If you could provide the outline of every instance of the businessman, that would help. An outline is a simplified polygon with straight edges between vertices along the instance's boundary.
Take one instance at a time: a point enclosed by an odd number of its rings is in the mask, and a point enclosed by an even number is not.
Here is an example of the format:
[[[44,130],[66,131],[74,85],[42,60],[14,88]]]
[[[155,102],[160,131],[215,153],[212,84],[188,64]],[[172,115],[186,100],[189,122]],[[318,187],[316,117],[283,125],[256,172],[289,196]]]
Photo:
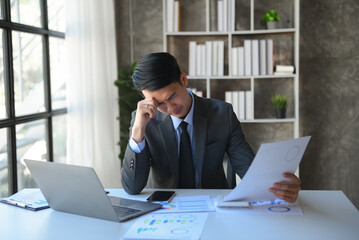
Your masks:
[[[142,58],[132,76],[134,85],[144,99],[138,102],[136,111],[132,113],[129,144],[126,149],[122,171],[122,183],[125,191],[131,194],[138,194],[147,186],[153,188],[228,188],[223,167],[223,159],[226,153],[235,172],[242,178],[247,171],[254,157],[254,153],[245,139],[239,122],[230,104],[214,99],[208,99],[199,97],[187,90],[188,80],[185,73],[181,72],[176,60],[170,53],[152,53]],[[293,173],[282,174],[291,181],[287,184],[279,183],[274,183],[270,191],[280,198],[289,202],[296,202],[300,188],[300,181]]]

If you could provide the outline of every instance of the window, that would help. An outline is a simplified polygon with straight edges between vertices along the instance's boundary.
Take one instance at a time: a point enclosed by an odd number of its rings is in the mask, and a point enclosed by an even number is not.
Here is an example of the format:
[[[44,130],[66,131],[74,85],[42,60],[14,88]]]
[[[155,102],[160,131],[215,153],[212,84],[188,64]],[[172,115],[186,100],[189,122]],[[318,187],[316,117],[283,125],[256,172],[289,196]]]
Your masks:
[[[47,161],[63,161],[66,156],[66,88],[64,66],[65,12],[65,0],[2,0],[0,6],[1,13],[0,22],[0,125],[0,197],[8,196],[26,187],[37,187],[24,163],[23,159],[31,159]]]

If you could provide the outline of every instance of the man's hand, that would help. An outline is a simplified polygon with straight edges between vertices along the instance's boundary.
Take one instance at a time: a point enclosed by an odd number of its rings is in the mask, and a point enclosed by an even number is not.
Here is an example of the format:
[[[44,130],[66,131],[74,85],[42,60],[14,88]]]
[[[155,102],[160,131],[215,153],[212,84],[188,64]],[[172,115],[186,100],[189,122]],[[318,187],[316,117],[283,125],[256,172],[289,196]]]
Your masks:
[[[158,104],[156,100],[154,99],[145,99],[143,100],[138,102],[137,107],[136,115],[134,125],[132,129],[132,136],[131,136],[137,143],[141,142],[144,138],[144,135],[146,127],[148,123],[156,114],[156,112]]]
[[[295,203],[297,199],[299,191],[301,190],[301,185],[300,187],[301,182],[299,178],[295,175],[291,173],[284,173],[283,175],[284,177],[289,179],[291,183],[274,183],[272,188],[269,189],[269,191],[279,198],[286,201],[290,203]]]

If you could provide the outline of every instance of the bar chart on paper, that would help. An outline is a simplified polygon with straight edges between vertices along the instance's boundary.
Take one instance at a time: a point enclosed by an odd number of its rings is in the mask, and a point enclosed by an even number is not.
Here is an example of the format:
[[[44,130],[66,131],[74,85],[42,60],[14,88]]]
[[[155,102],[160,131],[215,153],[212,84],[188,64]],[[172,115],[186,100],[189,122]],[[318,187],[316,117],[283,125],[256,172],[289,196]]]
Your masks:
[[[124,239],[199,239],[205,224],[208,217],[208,213],[174,213],[170,214],[153,214],[144,216],[138,219],[125,234]]]

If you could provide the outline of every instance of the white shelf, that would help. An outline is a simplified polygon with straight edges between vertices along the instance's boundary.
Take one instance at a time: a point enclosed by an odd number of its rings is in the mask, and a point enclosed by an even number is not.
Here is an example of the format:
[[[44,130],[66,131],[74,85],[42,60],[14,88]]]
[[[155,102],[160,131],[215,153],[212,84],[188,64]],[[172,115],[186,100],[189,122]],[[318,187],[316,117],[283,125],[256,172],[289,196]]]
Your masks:
[[[273,78],[271,79],[286,78],[292,78],[296,77],[296,74],[288,74],[284,75],[264,75],[246,76],[231,76],[227,75],[221,76],[187,76],[188,79],[252,79],[250,78],[259,79],[267,79]]]
[[[297,120],[294,118],[286,118],[282,119],[261,119],[245,120],[240,120],[241,123],[293,123]]]
[[[299,18],[300,0],[291,0],[290,5],[294,6],[293,19],[293,27],[288,24],[289,28],[271,29],[255,29],[255,15],[256,0],[250,0],[249,13],[249,21],[248,30],[220,31],[210,31],[210,22],[212,18],[211,13],[215,12],[210,6],[211,0],[206,0],[205,25],[205,31],[189,31],[167,32],[166,21],[166,11],[163,12],[163,41],[164,51],[175,51],[182,57],[182,61],[186,61],[186,45],[188,40],[195,41],[198,36],[198,42],[206,40],[212,41],[218,39],[225,42],[225,73],[232,73],[232,68],[231,49],[238,46],[238,43],[247,38],[252,39],[258,37],[258,39],[266,38],[272,35],[274,39],[293,39],[292,50],[292,64],[295,68],[296,73],[283,75],[278,75],[234,76],[230,75],[218,76],[209,76],[205,75],[199,76],[187,76],[190,80],[200,80],[203,85],[202,79],[205,83],[201,90],[206,92],[206,97],[221,94],[217,89],[211,89],[211,83],[215,81],[228,80],[233,80],[233,90],[238,91],[238,86],[234,85],[242,82],[237,80],[249,81],[249,83],[244,83],[248,85],[254,96],[258,89],[255,88],[255,81],[258,79],[268,79],[268,81],[276,79],[289,79],[293,81],[293,113],[294,117],[282,119],[264,119],[240,120],[243,124],[254,123],[262,124],[279,123],[290,123],[294,125],[293,138],[299,137],[299,46]],[[166,4],[167,0],[163,0],[163,9],[166,10]],[[235,17],[232,17],[232,26],[234,26]],[[236,1],[236,8],[241,7]],[[188,0],[185,4],[192,4]],[[235,9],[233,9],[231,14],[235,13]],[[232,91],[232,89],[227,89],[224,91]],[[253,103],[253,113],[255,111]],[[253,101],[257,100],[255,96]],[[285,3],[287,0],[283,0]]]
[[[295,29],[293,28],[289,28],[287,29],[283,29],[263,30],[251,30],[245,31],[247,30],[239,31],[228,31],[224,32],[212,31],[189,31],[169,32],[165,32],[166,37],[167,36],[211,36],[232,35],[249,35],[254,34],[252,35],[264,34],[285,33],[295,33]]]

